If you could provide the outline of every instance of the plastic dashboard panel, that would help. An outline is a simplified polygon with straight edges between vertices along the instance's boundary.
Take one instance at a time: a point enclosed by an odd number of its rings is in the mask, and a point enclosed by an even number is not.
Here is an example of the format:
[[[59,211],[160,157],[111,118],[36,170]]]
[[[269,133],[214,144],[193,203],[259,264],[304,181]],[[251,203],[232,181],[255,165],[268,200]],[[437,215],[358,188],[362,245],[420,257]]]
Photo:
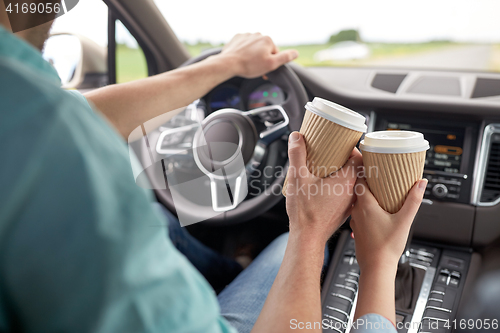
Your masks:
[[[474,188],[477,175],[477,162],[481,146],[481,132],[487,123],[500,122],[500,96],[492,96],[480,98],[473,97],[478,77],[494,80],[500,79],[500,74],[488,73],[429,71],[413,71],[393,69],[392,70],[371,68],[306,68],[295,65],[292,67],[302,81],[310,96],[319,96],[347,106],[357,111],[371,115],[371,120],[377,117],[377,110],[383,109],[387,113],[410,118],[419,117],[431,118],[444,123],[457,120],[478,124],[479,129],[477,147],[472,158],[476,161],[471,175]],[[497,219],[500,214],[500,205],[489,207],[478,207],[472,203],[472,188],[470,204],[463,204],[433,200],[432,205],[423,204],[417,217],[414,237],[432,241],[467,247],[483,246],[500,237],[500,224]],[[458,96],[409,92],[416,83],[424,81],[433,82],[432,78],[448,78],[440,82],[453,82],[455,91],[459,90]],[[395,92],[384,91],[373,87],[372,83],[376,75],[381,74],[406,75]],[[373,124],[368,127],[374,128]]]

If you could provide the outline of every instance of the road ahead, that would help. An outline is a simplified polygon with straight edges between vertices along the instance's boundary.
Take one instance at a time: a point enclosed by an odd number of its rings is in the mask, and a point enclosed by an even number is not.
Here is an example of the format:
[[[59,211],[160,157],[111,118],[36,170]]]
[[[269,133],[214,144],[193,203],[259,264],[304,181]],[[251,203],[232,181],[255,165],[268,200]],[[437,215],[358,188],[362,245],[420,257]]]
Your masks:
[[[460,69],[484,71],[490,70],[490,63],[492,52],[492,46],[488,45],[472,45],[468,46],[452,46],[448,48],[432,51],[423,52],[419,54],[402,57],[395,57],[367,62],[367,65],[412,68],[416,67],[426,69]]]

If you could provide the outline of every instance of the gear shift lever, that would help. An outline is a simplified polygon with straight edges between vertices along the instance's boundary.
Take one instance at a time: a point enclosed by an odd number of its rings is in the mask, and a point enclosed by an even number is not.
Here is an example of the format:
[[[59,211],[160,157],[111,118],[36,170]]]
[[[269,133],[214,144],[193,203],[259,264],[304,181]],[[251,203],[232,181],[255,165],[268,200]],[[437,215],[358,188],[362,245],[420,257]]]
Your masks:
[[[409,312],[413,312],[418,297],[425,273],[425,271],[419,268],[410,265],[410,247],[413,236],[414,229],[414,225],[412,224],[406,245],[405,250],[400,259],[397,272],[395,286],[395,295],[396,309],[400,311]]]

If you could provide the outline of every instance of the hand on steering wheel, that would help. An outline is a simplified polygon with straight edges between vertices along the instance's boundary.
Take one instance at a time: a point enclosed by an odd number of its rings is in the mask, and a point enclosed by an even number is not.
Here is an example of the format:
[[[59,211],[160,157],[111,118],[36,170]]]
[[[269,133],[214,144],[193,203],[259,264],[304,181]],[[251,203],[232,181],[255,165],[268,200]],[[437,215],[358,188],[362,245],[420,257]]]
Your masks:
[[[238,34],[233,37],[231,41],[224,46],[220,55],[232,60],[236,66],[236,75],[245,78],[256,78],[272,71],[298,57],[298,52],[292,49],[280,51],[269,36],[264,36],[259,33],[249,34]]]

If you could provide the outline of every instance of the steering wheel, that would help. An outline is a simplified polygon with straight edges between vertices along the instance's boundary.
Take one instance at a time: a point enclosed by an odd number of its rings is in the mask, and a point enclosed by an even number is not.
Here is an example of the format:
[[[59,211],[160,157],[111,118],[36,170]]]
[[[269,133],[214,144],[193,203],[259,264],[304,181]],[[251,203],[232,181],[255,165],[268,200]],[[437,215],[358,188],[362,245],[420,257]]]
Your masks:
[[[278,141],[284,142],[274,153],[286,154],[286,136],[290,131],[299,130],[303,118],[304,106],[308,100],[307,94],[300,80],[288,65],[284,65],[266,75],[266,79],[284,92],[286,97],[282,105],[270,105],[246,111],[235,109],[221,109],[211,113],[200,122],[184,123],[179,127],[161,128],[148,135],[149,141],[140,152],[138,156],[146,166],[151,163],[143,162],[153,160],[157,162],[144,170],[159,201],[172,211],[176,210],[181,224],[186,225],[197,222],[219,225],[235,224],[247,221],[266,211],[278,203],[282,198],[281,190],[288,166],[288,158],[285,154],[282,172],[274,177],[272,183],[254,197],[247,195],[250,169],[266,167],[262,164],[268,162],[269,149]],[[162,144],[166,139],[176,141],[174,136],[185,137],[188,132],[193,134],[191,147],[184,151],[180,149],[163,149]],[[222,51],[215,48],[187,61],[181,67],[196,63]],[[186,108],[190,113],[184,117],[193,118],[200,104],[199,100]],[[220,194],[230,190],[229,201]],[[191,170],[189,177],[185,177],[187,170]],[[183,195],[187,190],[190,195]]]

